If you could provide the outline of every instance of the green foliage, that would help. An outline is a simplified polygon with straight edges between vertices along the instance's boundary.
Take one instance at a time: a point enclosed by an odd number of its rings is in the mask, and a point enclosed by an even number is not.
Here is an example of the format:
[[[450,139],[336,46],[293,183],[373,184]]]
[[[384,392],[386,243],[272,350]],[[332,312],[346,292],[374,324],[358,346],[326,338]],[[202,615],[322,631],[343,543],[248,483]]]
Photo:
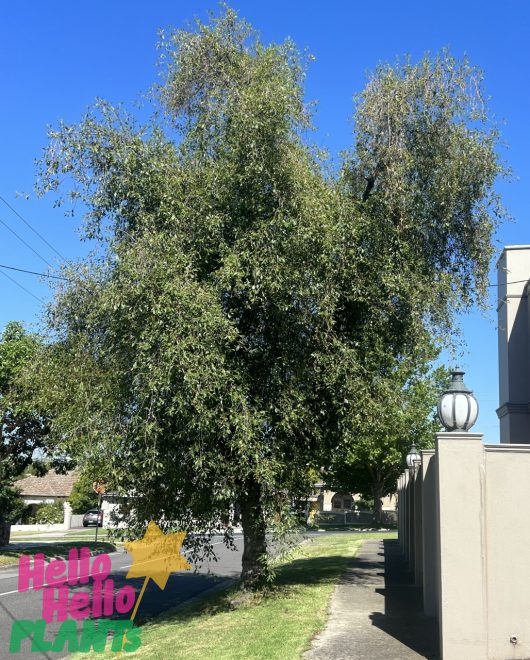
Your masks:
[[[405,458],[413,442],[419,450],[433,447],[434,434],[442,428],[435,412],[440,392],[445,389],[450,379],[447,369],[442,368],[432,369],[428,361],[421,364],[408,364],[402,361],[391,374],[372,385],[368,403],[370,410],[366,411],[360,427],[351,423],[345,434],[343,442],[334,454],[327,479],[338,487],[360,493],[366,498],[371,498],[377,518],[381,513],[381,498],[395,491],[396,480],[406,465]]]
[[[8,483],[0,483],[0,521],[4,521],[10,523],[15,523],[20,519],[24,512],[25,506],[23,499],[19,496],[19,491]]]
[[[35,524],[55,524],[62,523],[64,519],[64,508],[62,502],[58,501],[53,503],[43,504],[38,507],[34,518]]]
[[[8,323],[0,337],[0,419],[1,431],[0,454],[0,520],[13,521],[18,519],[23,512],[24,506],[13,486],[14,480],[31,465],[35,451],[43,448],[47,429],[44,419],[23,401],[17,397],[16,388],[17,379],[25,367],[35,356],[40,343],[38,336],[26,332],[20,323],[12,321]]]
[[[94,492],[93,485],[94,480],[88,474],[82,474],[73,486],[71,494],[68,500],[72,508],[73,514],[78,514],[85,513],[87,510],[98,506],[98,495]]]
[[[374,500],[369,498],[360,498],[356,500],[355,499],[354,506],[355,508],[362,511],[366,511],[366,510],[370,511],[374,509]]]
[[[35,353],[38,342],[38,338],[34,335],[28,334],[24,329],[21,323],[14,321],[10,321],[6,326],[0,338],[0,392],[4,393],[8,390],[25,363],[32,358]]]
[[[230,9],[189,31],[178,30],[162,38],[165,77],[158,89],[160,109],[145,126],[106,102],[99,102],[77,126],[62,124],[50,133],[50,145],[41,162],[39,190],[80,199],[86,209],[84,232],[101,245],[97,257],[63,270],[70,282],[60,285],[47,320],[54,342],[45,347],[25,378],[25,391],[37,408],[50,411],[52,438],[117,491],[129,496],[131,529],[140,529],[146,519],[173,520],[183,529],[216,530],[233,501],[239,502],[249,542],[242,562],[247,573],[255,571],[265,542],[265,523],[281,528],[291,503],[285,493],[305,495],[311,487],[309,475],[335,457],[365,465],[377,454],[389,474],[404,452],[392,429],[399,428],[403,443],[425,434],[429,421],[422,370],[433,354],[430,337],[451,330],[454,313],[482,297],[491,247],[491,234],[502,212],[493,193],[494,179],[503,172],[495,151],[497,135],[489,126],[474,68],[444,53],[436,59],[377,69],[357,103],[355,143],[338,176],[332,176],[305,136],[312,122],[304,96],[305,62],[291,42],[263,46],[255,32]]]
[[[15,383],[24,366],[28,364],[36,354],[40,341],[37,336],[26,332],[19,322],[8,322],[0,338],[0,410],[2,430],[2,442],[0,446],[0,478],[11,479],[19,475],[30,465],[34,451],[42,447],[46,429],[42,418],[16,400]]]

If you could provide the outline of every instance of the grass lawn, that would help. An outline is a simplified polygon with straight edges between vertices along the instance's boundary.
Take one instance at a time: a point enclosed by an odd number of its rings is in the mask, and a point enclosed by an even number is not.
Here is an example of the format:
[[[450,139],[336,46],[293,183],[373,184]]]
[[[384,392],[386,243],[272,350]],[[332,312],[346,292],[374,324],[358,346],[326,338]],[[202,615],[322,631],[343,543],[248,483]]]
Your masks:
[[[283,660],[298,659],[303,651],[309,648],[311,639],[325,626],[330,598],[336,583],[363,542],[368,539],[396,538],[396,532],[384,533],[349,533],[318,536],[305,543],[278,564],[277,575],[271,588],[254,596],[249,600],[240,599],[234,588],[145,625],[141,633],[142,645],[138,651],[127,656],[147,659],[177,657],[189,660],[250,660],[254,659]]]
[[[95,537],[95,528],[91,527],[87,529],[74,529],[59,533],[49,534],[45,532],[15,532],[11,533],[11,543],[41,542],[46,543],[67,542],[77,540],[81,540],[94,541]],[[113,543],[117,545],[121,545],[121,541],[114,541],[109,538],[107,530],[99,528],[98,533],[98,541],[104,541]]]
[[[87,537],[95,537],[95,527],[92,526],[87,528],[80,528],[57,532],[53,532],[51,536],[59,534],[68,537],[74,536]],[[11,538],[34,537],[49,537],[51,533],[44,531],[25,531],[21,532],[11,532]],[[107,535],[107,528],[98,528],[98,538]]]
[[[67,558],[70,549],[76,547],[88,547],[93,551],[100,553],[105,553],[114,552],[116,549],[114,545],[110,543],[102,541],[95,542],[87,541],[70,541],[63,542],[36,544],[32,544],[31,547],[7,549],[0,550],[0,567],[18,563],[18,558],[22,555],[33,555],[39,553],[44,554],[47,559],[57,558]]]
[[[348,524],[344,525],[326,524],[319,524],[313,529],[335,531],[357,531],[362,532],[366,531],[375,532],[380,532],[397,531],[397,525],[381,525],[359,524]]]

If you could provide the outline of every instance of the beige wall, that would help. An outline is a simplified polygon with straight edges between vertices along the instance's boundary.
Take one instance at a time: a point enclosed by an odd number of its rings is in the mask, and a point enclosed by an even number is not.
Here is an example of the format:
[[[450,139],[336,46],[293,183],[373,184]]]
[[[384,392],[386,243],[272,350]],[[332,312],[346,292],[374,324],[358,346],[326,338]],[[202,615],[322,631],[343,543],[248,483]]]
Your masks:
[[[454,432],[437,434],[435,451],[422,452],[422,464],[411,479],[405,472],[398,482],[400,520],[398,524],[401,546],[410,563],[417,585],[420,577],[423,588],[425,615],[438,616],[440,635],[440,649],[443,660],[498,660],[530,658],[530,527],[527,523],[525,503],[530,482],[530,445],[482,445],[482,434]],[[421,516],[417,513],[421,502]]]
[[[487,660],[486,602],[487,598],[485,572],[484,470],[482,465],[483,447],[481,434],[452,432],[436,434],[436,454],[437,468],[436,491],[438,526],[438,609],[441,651],[443,660]]]
[[[502,443],[530,443],[530,349],[530,331],[527,281],[530,279],[530,245],[519,245],[505,247],[497,265],[498,277],[498,344],[499,366],[499,407],[497,411],[500,421],[500,438]]]
[[[485,533],[486,567],[488,658],[530,658],[530,528],[528,524],[527,507],[521,504],[527,501],[530,481],[530,446],[505,446],[491,445],[485,447],[485,508],[486,514]],[[509,639],[514,634],[518,641],[516,645],[510,644]]]

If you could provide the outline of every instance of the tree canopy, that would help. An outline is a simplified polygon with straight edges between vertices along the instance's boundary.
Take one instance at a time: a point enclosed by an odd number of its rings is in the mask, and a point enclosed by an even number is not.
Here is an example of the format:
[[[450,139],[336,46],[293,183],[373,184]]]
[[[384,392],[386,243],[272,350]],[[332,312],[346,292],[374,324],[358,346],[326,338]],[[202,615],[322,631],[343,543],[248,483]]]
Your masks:
[[[89,509],[98,507],[99,498],[93,487],[93,481],[88,474],[82,473],[74,484],[68,501],[72,508],[72,512],[75,514],[83,514]]]
[[[433,333],[440,335],[453,327],[454,313],[482,298],[491,250],[491,235],[502,212],[492,186],[503,169],[496,152],[497,133],[489,124],[476,69],[445,54],[377,69],[356,101],[354,144],[335,175],[310,142],[311,114],[303,92],[307,63],[291,41],[265,46],[251,27],[228,8],[206,22],[162,37],[165,76],[156,91],[157,108],[151,121],[141,124],[125,110],[100,101],[77,126],[62,124],[52,130],[39,175],[39,192],[59,191],[59,201],[83,201],[85,233],[101,245],[95,258],[63,268],[67,283],[59,287],[48,317],[52,340],[26,380],[35,401],[50,410],[52,436],[82,463],[93,465],[98,477],[135,500],[130,522],[172,521],[184,529],[217,530],[235,501],[240,507],[244,531],[243,578],[250,584],[266,571],[266,524],[287,519],[291,496],[309,491],[308,475],[347,442],[356,447],[358,429],[375,425],[384,399],[372,406],[373,392],[393,378],[400,365],[420,360]]]
[[[423,360],[403,361],[397,364],[392,372],[377,382],[372,382],[369,396],[364,399],[371,408],[365,413],[362,425],[356,428],[352,425],[328,463],[327,468],[321,477],[335,489],[347,492],[357,492],[369,500],[373,499],[375,521],[381,522],[382,498],[395,492],[397,479],[404,469],[405,459],[413,442],[418,450],[432,448],[436,431],[440,431],[441,425],[435,412],[440,393],[446,388],[449,379],[447,370],[442,367],[434,368],[433,361],[436,356],[436,350],[425,355]]]
[[[36,354],[40,343],[39,336],[27,332],[19,322],[11,321],[6,326],[0,337],[0,418],[1,430],[0,453],[0,521],[6,520],[10,522],[19,517],[24,507],[13,484],[14,480],[33,462],[35,452],[44,448],[46,443],[47,426],[45,420],[33,410],[20,402],[16,394],[16,382],[24,368]]]

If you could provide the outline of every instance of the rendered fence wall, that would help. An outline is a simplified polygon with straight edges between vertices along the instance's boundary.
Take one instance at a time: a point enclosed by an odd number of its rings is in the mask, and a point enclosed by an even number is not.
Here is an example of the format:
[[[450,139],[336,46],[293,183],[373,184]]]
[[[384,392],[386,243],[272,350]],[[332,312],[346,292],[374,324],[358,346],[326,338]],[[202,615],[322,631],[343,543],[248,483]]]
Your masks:
[[[435,451],[422,452],[421,466],[410,474],[403,473],[398,482],[400,547],[409,561],[411,573],[417,585],[422,584],[424,611],[427,616],[437,616],[440,630],[440,652],[443,660],[498,660],[530,658],[530,527],[527,520],[526,507],[530,482],[530,445],[483,445],[481,433],[438,433]]]
[[[421,471],[422,489],[422,513],[423,529],[422,540],[423,572],[422,576],[423,584],[423,597],[424,613],[428,616],[436,616],[438,609],[438,590],[439,570],[438,559],[439,549],[436,486],[436,460],[434,450],[421,451],[422,459]]]
[[[530,447],[526,445],[484,446],[486,480],[485,491],[485,508],[486,512],[485,531],[486,567],[488,658],[530,658],[530,526],[528,522],[526,505],[530,483]],[[508,640],[514,636],[518,639],[515,645]]]

